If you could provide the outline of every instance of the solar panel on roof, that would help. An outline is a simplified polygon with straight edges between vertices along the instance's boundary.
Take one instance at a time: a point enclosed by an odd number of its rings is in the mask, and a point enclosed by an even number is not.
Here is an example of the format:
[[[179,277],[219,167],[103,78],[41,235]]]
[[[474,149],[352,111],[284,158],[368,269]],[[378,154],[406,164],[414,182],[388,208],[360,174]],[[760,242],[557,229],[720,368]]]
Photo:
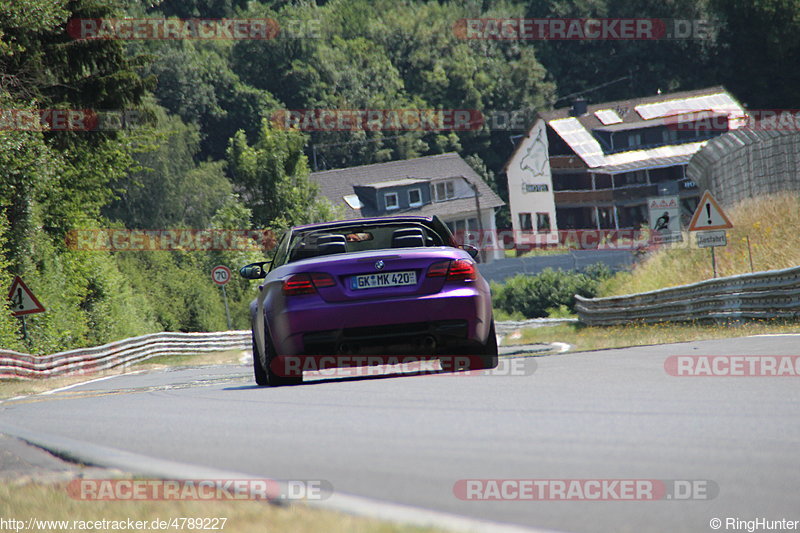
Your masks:
[[[637,150],[617,153],[606,156],[605,160],[607,165],[618,165],[630,163],[638,161],[644,161],[669,157],[675,157],[686,156],[694,154],[704,145],[706,141],[688,143],[677,145],[672,145],[662,146],[645,150]]]
[[[594,114],[604,125],[608,125],[620,123],[623,121],[615,111],[611,109],[605,109],[603,110],[597,110]]]
[[[597,141],[583,126],[576,118],[566,118],[549,121],[549,124],[588,166],[592,167],[602,165],[605,159],[601,146]]]
[[[665,102],[658,102],[650,104],[642,104],[638,105],[634,108],[644,120],[664,117],[678,114],[708,110],[741,112],[742,108],[728,95],[724,93],[682,99],[672,100]]]

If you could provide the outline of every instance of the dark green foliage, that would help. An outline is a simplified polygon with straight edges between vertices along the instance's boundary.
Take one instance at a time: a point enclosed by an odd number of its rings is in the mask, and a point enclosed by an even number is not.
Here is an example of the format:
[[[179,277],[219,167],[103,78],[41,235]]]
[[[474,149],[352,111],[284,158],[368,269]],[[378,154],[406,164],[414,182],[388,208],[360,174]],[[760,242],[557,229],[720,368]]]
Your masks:
[[[655,94],[659,89],[664,92],[697,88],[718,84],[715,35],[713,29],[708,39],[664,40],[557,40],[532,42],[542,63],[558,83],[560,100],[549,102],[559,108],[570,105],[568,95],[589,90],[583,95],[593,103]],[[525,15],[534,18],[548,17],[609,18],[653,18],[712,21],[707,0],[577,0],[542,0],[529,2]],[[621,78],[626,78],[614,83],[598,87]]]
[[[283,228],[298,224],[330,219],[333,211],[327,202],[316,198],[316,186],[307,179],[309,172],[306,156],[302,153],[306,138],[298,132],[275,128],[265,119],[257,143],[249,146],[244,132],[240,130],[231,140],[227,153],[230,170],[235,185],[242,195],[245,205],[252,211],[253,221],[258,228]]]
[[[588,267],[581,272],[546,269],[537,275],[531,276],[521,274],[509,279],[503,284],[492,284],[493,306],[510,314],[518,311],[528,318],[547,317],[549,309],[565,306],[570,312],[575,312],[575,294],[585,297],[594,297],[601,281],[611,276],[611,270],[606,266],[599,263]]]
[[[159,0],[152,2],[154,9],[162,13],[167,16],[174,16],[184,18],[219,18],[232,17],[236,15],[237,10],[244,8],[248,4],[246,0]]]
[[[178,115],[184,122],[198,125],[200,133],[200,149],[197,154],[197,160],[224,159],[228,141],[238,130],[243,129],[251,140],[256,139],[262,119],[268,117],[270,110],[280,108],[279,104],[269,92],[258,87],[243,83],[231,69],[229,55],[230,45],[216,42],[157,42],[146,42],[146,48],[155,60],[147,69],[159,79],[154,92],[159,102],[171,113]]]
[[[224,174],[225,161],[195,163],[195,158],[199,151],[200,137],[197,125],[185,124],[178,116],[169,116],[162,110],[157,110],[158,124],[150,133],[150,146],[142,146],[134,156],[140,170],[128,173],[113,184],[118,196],[104,208],[103,214],[109,218],[123,222],[127,228],[158,229],[182,227],[187,228],[206,228],[217,210],[222,207],[232,193],[232,186]]]
[[[122,253],[118,259],[121,270],[135,292],[145,300],[152,313],[159,330],[174,331],[215,331],[227,329],[223,304],[220,294],[220,290],[211,280],[209,267],[206,271],[203,254],[195,252],[156,251]]]
[[[794,67],[800,57],[800,3],[796,0],[709,0],[720,29],[716,74],[719,82],[724,84],[752,109],[795,109],[800,97],[800,72]]]

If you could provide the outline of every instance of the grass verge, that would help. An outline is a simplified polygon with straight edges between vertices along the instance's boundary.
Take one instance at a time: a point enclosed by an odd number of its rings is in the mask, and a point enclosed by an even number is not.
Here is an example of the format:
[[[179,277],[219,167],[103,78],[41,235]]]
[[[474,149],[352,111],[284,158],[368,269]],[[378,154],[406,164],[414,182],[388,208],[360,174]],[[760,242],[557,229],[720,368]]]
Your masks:
[[[218,529],[227,533],[249,533],[255,531],[283,531],[297,533],[313,533],[322,531],[336,533],[358,532],[363,533],[433,533],[445,530],[430,528],[421,528],[315,509],[302,505],[281,507],[254,501],[86,501],[72,499],[67,493],[66,483],[46,484],[30,483],[23,485],[8,482],[0,484],[0,513],[6,520],[13,519],[23,521],[25,529],[28,520],[68,521],[67,527],[43,524],[34,525],[33,531],[76,531],[87,528],[73,522],[118,521],[124,525],[128,519],[150,523],[154,520],[169,520],[175,518],[225,518],[224,528]],[[115,529],[107,523],[107,527],[91,528],[109,531]],[[148,527],[138,531],[156,531]]]
[[[748,199],[725,211],[734,225],[733,229],[727,230],[727,246],[715,248],[718,277],[750,273],[752,260],[752,271],[760,271],[787,268],[800,265],[800,233],[796,230],[800,225],[800,195],[793,193],[783,193],[774,195]],[[621,272],[600,284],[598,296],[631,294],[693,283],[713,278],[710,249],[699,249],[689,242],[664,248],[653,254],[636,266],[632,272]]]
[[[613,348],[728,338],[770,333],[800,333],[800,323],[772,320],[740,323],[720,324],[682,323],[636,324],[616,326],[593,327],[580,324],[563,324],[554,326],[530,328],[522,328],[520,336],[510,336],[505,339],[504,346],[558,342],[568,343],[572,346],[570,351],[583,351]]]

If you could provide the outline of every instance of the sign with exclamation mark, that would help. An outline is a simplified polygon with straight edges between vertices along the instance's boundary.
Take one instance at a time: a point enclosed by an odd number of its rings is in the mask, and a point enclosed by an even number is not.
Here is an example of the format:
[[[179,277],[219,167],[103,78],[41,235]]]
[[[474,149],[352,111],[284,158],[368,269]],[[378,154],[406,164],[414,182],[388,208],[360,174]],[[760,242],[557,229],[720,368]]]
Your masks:
[[[705,191],[692,218],[689,227],[689,231],[699,231],[728,229],[733,228],[733,225],[728,217],[709,191]]]
[[[33,293],[22,280],[19,276],[15,276],[8,294],[8,298],[11,303],[11,311],[14,316],[23,316],[29,314],[45,312],[45,309]]]

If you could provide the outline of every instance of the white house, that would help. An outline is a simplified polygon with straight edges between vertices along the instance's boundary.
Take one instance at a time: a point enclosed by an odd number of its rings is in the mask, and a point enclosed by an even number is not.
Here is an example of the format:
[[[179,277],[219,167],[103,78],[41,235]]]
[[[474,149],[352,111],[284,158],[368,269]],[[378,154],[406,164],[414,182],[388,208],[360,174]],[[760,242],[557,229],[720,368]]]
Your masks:
[[[705,89],[588,105],[585,101],[576,101],[572,107],[539,113],[527,134],[519,143],[504,168],[508,181],[510,209],[515,238],[534,236],[548,240],[557,239],[557,230],[605,230],[636,229],[648,220],[647,198],[659,196],[679,196],[683,217],[691,216],[702,192],[685,174],[690,158],[711,139],[738,127],[746,111],[722,86]]]
[[[428,216],[437,215],[455,233],[467,232],[466,242],[478,245],[484,243],[482,256],[486,262],[503,257],[503,249],[493,240],[484,237],[496,235],[495,209],[505,204],[457,152],[340,169],[315,172],[310,175],[310,180],[319,186],[320,193],[335,205],[343,208],[346,218],[355,218],[409,214]],[[472,238],[480,233],[480,238]]]

